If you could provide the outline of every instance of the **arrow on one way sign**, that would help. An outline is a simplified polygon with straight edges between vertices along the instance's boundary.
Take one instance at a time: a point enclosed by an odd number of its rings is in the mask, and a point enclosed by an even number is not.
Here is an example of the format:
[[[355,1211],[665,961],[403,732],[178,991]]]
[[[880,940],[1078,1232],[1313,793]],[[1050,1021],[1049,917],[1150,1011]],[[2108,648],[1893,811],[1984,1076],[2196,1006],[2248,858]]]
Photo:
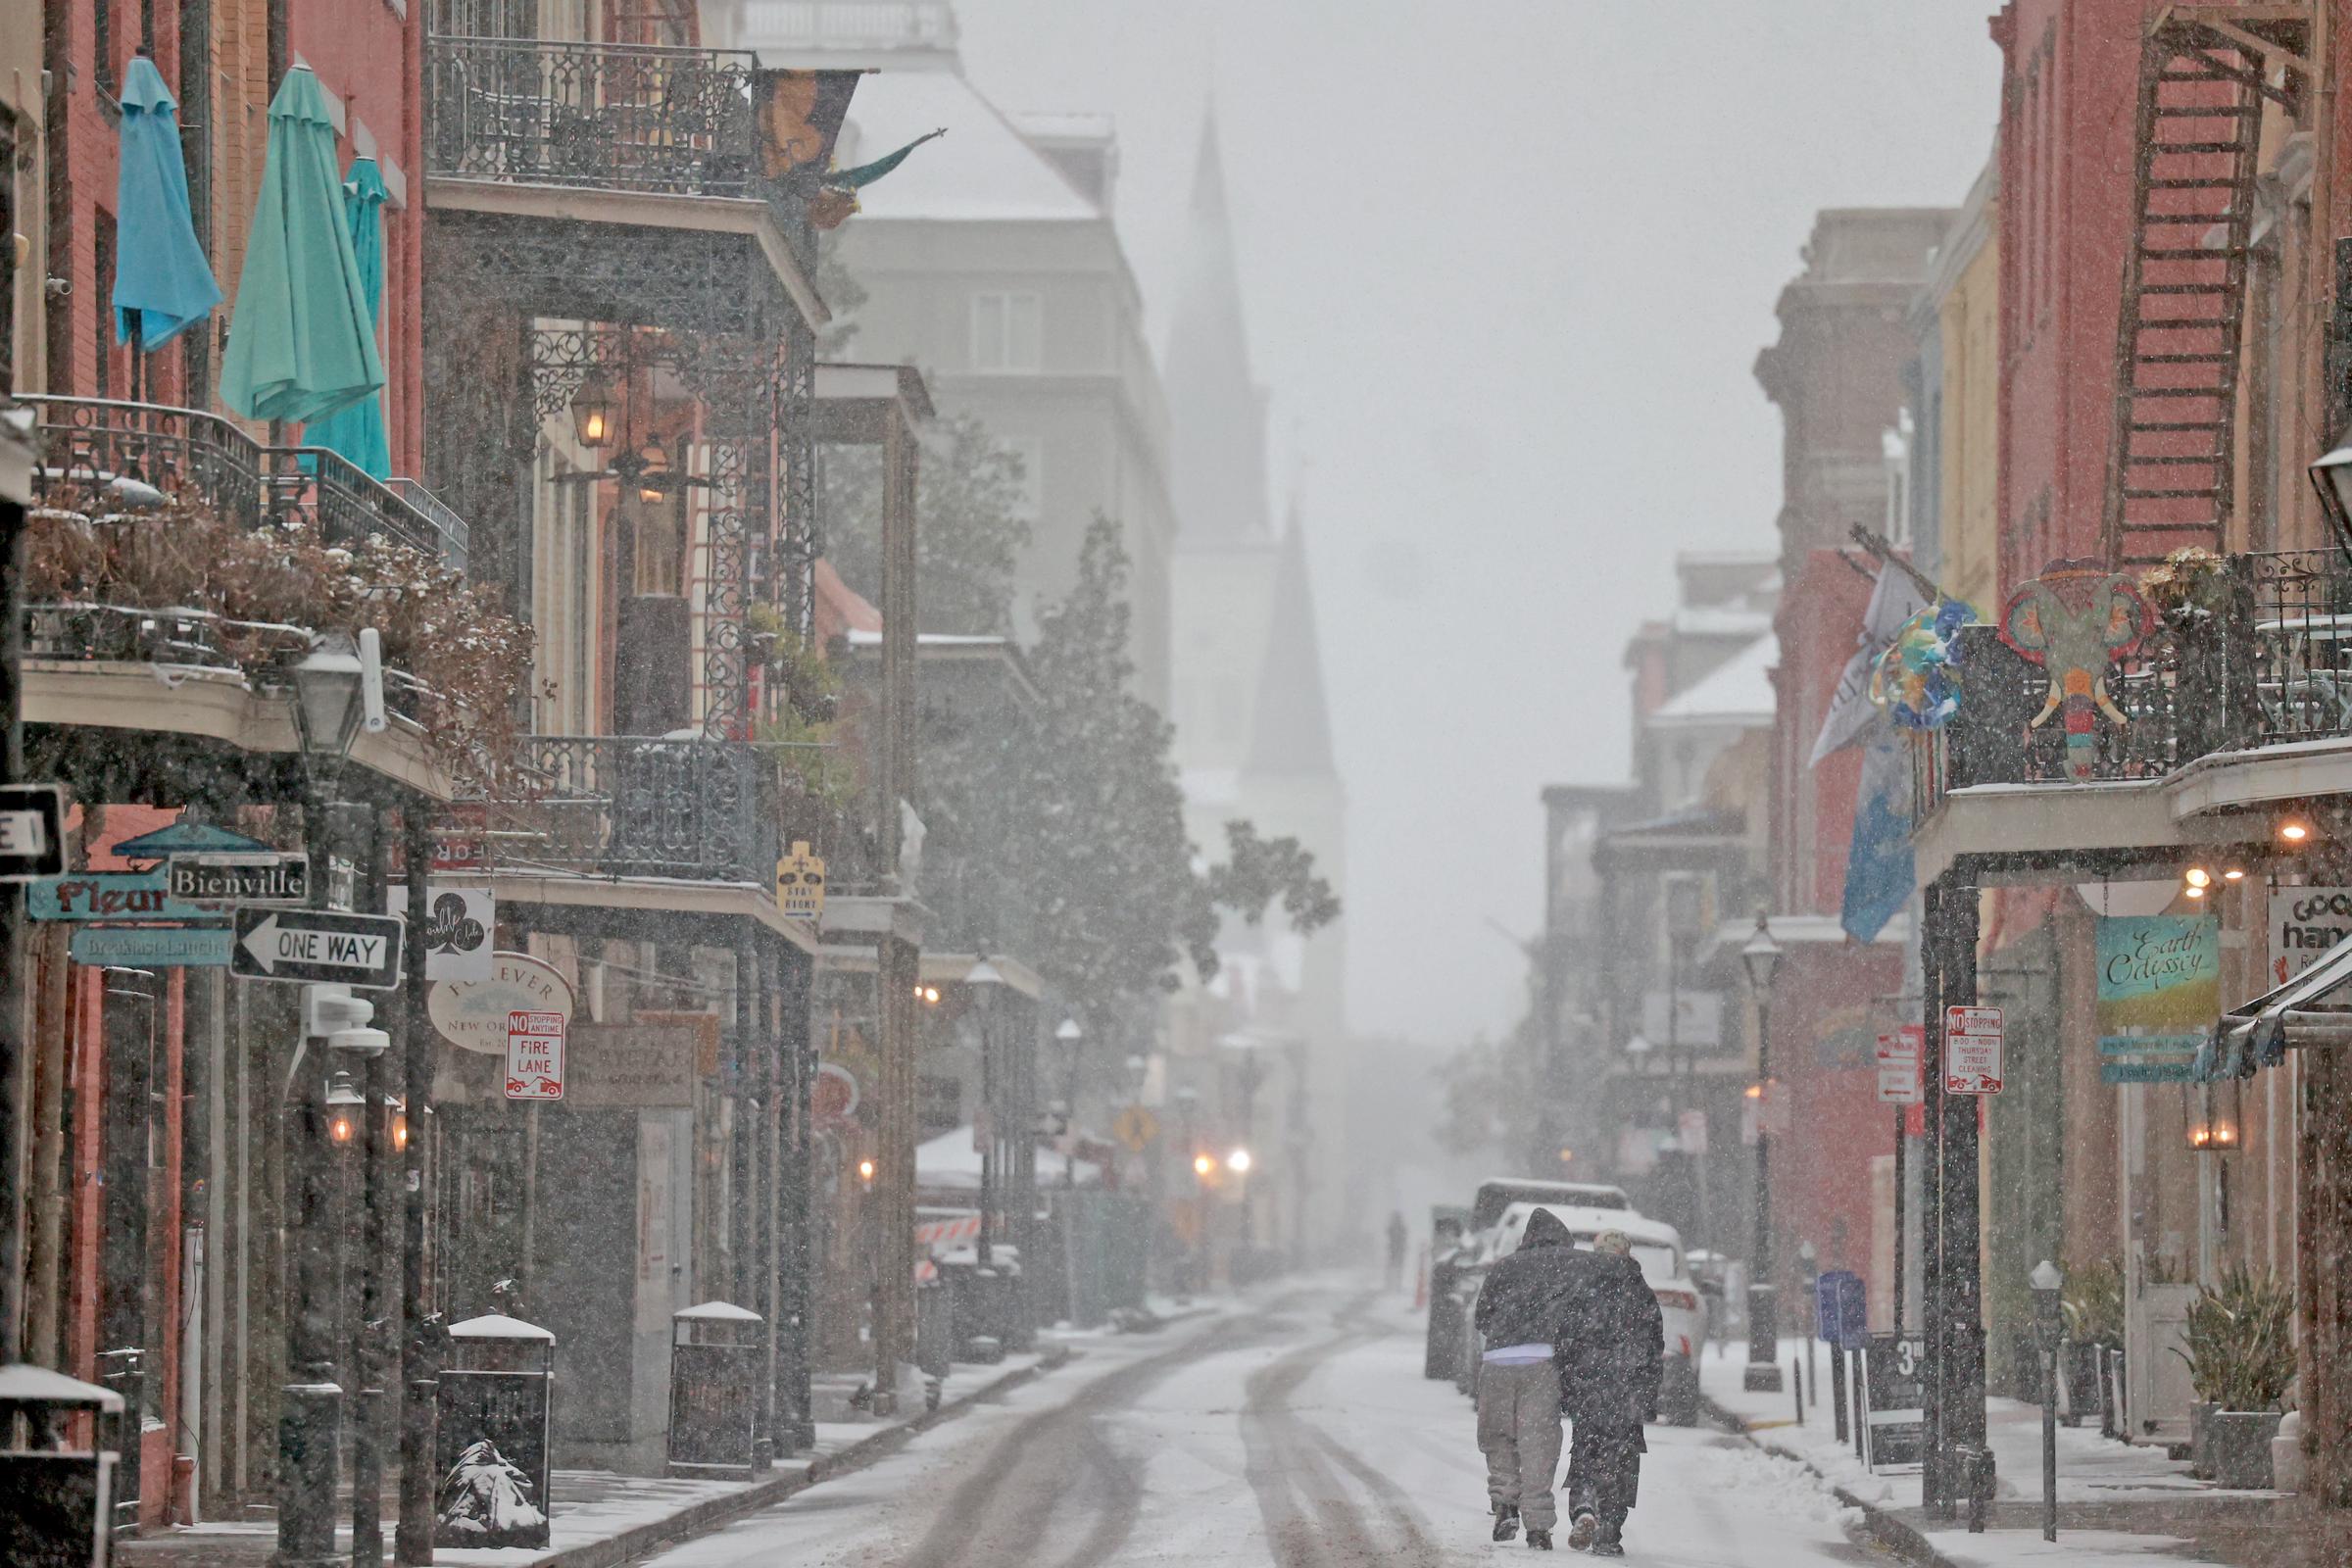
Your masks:
[[[245,977],[290,982],[340,983],[366,989],[388,989],[399,985],[405,920],[394,916],[372,916],[318,909],[248,908],[237,910],[231,972]]]

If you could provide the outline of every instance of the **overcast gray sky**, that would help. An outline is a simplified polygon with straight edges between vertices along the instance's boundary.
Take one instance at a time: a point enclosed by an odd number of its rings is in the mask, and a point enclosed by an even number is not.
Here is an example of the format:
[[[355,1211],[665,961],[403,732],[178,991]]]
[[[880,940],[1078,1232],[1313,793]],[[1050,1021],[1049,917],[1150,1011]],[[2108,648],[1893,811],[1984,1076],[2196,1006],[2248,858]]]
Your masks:
[[[1303,498],[1337,746],[1349,799],[1349,1012],[1353,1027],[1446,1042],[1506,1027],[1523,1007],[1525,963],[1489,921],[1529,936],[1541,921],[1541,786],[1624,777],[1628,711],[1617,658],[1634,626],[1668,606],[1677,549],[1770,548],[1780,491],[1779,421],[1749,372],[1817,208],[1958,203],[1992,147],[2000,74],[1982,0],[958,0],[967,74],[1004,108],[1108,110],[1123,149],[1118,219],[1160,337],[1202,116],[1213,94],[1223,141],[1256,371],[1271,392],[1278,479]]]

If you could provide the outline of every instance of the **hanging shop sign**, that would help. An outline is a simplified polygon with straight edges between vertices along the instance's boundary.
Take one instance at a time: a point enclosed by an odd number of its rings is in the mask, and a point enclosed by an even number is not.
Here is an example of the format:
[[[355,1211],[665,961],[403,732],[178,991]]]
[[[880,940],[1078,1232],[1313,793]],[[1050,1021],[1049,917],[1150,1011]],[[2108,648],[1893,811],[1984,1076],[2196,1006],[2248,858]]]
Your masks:
[[[0,785],[0,882],[21,882],[59,875],[64,869],[64,792],[58,784]]]
[[[434,883],[428,893],[428,916],[418,939],[425,945],[427,981],[478,981],[490,979],[494,971],[495,894],[487,888],[446,888]],[[386,911],[405,914],[410,901],[407,885],[395,883],[387,888]]]
[[[220,967],[229,964],[234,942],[232,929],[224,923],[199,926],[135,925],[131,926],[80,926],[71,933],[69,956],[73,962],[92,966],[158,967]]]
[[[861,1098],[859,1081],[850,1068],[839,1062],[820,1062],[812,1087],[812,1115],[817,1125],[831,1130],[854,1124]]]
[[[1944,1091],[1951,1095],[1994,1095],[2002,1091],[2005,1075],[2005,1026],[2002,1008],[1977,1005],[1956,1005],[1946,1007],[1943,1046]]]
[[[560,1101],[564,1098],[566,1014],[551,1010],[514,1010],[508,1016],[505,1099],[528,1101]]]
[[[820,918],[825,901],[826,871],[824,860],[813,853],[808,841],[795,841],[788,856],[778,861],[776,892],[779,910],[787,918],[815,922]]]
[[[2282,985],[2304,972],[2324,954],[2352,935],[2352,888],[2308,886],[2275,889],[2270,898],[2269,951],[2273,985]]]
[[[266,852],[258,853],[221,853],[176,854],[170,858],[166,868],[167,890],[171,898],[201,904],[221,905],[266,904],[304,904],[309,898],[309,861],[306,855]]]
[[[489,977],[474,981],[441,981],[427,993],[427,1014],[442,1037],[462,1049],[499,1057],[506,1054],[508,1016],[514,1011],[556,1011],[568,1021],[574,1013],[573,989],[562,973],[541,959],[519,953],[494,953]]]
[[[2219,1010],[2219,923],[2213,916],[2157,915],[2144,918],[2101,918],[2096,925],[2097,985],[2096,1009],[2102,1081],[2107,1083],[2190,1082],[2194,1057]]]
[[[86,872],[42,879],[26,884],[26,909],[32,919],[58,921],[204,921],[218,918],[219,911],[169,897],[166,873],[161,868],[139,872]]]

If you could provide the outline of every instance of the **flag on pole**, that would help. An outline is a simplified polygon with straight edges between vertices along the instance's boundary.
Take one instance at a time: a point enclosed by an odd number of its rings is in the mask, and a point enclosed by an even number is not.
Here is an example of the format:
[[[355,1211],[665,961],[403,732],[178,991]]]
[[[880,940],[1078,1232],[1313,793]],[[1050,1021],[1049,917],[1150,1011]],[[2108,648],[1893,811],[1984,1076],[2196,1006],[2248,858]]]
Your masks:
[[[1807,764],[1816,767],[1823,759],[1862,739],[1875,725],[1884,726],[1884,714],[1870,702],[1869,691],[1874,667],[1910,618],[1929,605],[1929,600],[1908,573],[1892,565],[1881,565],[1866,609],[1855,652],[1844,666]]]

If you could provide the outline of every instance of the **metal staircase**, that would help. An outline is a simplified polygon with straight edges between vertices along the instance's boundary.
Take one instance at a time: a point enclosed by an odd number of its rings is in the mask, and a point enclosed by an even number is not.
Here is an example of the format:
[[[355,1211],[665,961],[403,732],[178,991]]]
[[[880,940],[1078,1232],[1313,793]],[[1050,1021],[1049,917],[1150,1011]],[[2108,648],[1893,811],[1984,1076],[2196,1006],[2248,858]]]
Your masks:
[[[2105,557],[2120,568],[2150,564],[2186,546],[2221,551],[2232,494],[2237,385],[2260,140],[2266,100],[2297,115],[2310,72],[2301,52],[2308,29],[2308,7],[2301,5],[2171,5],[2152,17],[2144,42],[2137,104],[2132,239],[2127,259],[2117,351],[2115,416],[2103,538]]]

